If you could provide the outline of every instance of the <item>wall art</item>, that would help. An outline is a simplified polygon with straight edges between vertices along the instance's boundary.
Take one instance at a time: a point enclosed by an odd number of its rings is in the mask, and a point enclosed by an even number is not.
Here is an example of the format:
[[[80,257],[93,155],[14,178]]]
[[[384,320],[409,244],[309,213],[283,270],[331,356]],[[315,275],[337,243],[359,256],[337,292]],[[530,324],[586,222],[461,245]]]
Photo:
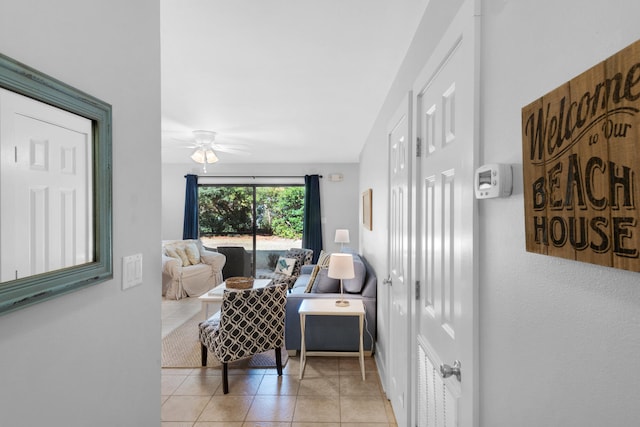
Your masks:
[[[633,271],[640,271],[640,214],[638,207],[640,194],[640,40],[624,49],[526,106],[522,110],[522,132],[526,249],[532,252]]]

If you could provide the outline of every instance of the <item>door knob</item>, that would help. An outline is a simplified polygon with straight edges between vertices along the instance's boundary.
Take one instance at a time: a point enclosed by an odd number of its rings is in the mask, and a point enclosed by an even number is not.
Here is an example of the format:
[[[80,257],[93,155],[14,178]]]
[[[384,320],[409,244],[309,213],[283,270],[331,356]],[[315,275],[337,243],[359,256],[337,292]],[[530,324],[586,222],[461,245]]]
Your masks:
[[[390,276],[389,276],[383,280],[383,284],[388,285],[392,285],[392,281]]]
[[[460,371],[461,364],[459,360],[455,360],[453,367],[450,366],[446,364],[441,365],[440,367],[440,371],[443,378],[447,378],[453,375],[456,376],[457,380],[461,382],[461,369]]]

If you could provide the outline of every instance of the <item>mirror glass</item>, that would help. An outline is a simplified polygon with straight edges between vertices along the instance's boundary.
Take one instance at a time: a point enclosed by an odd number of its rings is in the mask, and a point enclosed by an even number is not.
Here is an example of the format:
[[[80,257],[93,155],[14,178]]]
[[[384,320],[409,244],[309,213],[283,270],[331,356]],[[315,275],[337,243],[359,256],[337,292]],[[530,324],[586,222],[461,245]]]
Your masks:
[[[89,95],[0,54],[0,314],[112,278],[111,191],[111,106]]]
[[[91,198],[92,166],[92,121],[61,109],[4,89],[0,89],[0,225],[0,283],[93,261],[92,239],[93,229]]]

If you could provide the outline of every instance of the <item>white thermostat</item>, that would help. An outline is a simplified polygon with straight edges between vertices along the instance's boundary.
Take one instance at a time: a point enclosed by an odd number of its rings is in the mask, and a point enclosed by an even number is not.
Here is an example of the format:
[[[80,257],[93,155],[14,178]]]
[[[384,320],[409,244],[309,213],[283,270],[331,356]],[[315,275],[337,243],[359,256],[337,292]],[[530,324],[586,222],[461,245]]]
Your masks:
[[[505,164],[487,164],[478,168],[475,173],[475,194],[477,199],[481,199],[501,197],[507,197],[511,195],[512,191],[512,172],[511,165]]]

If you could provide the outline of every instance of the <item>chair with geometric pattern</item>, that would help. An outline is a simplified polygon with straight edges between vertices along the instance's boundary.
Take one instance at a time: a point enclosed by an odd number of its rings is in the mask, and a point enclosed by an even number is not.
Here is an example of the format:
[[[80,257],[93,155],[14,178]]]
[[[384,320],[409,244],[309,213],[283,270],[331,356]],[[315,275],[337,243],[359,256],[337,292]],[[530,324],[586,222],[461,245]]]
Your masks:
[[[242,290],[225,290],[220,311],[199,325],[199,337],[201,344],[201,356],[202,366],[206,366],[208,351],[213,352],[223,366],[223,393],[228,394],[228,363],[273,349],[275,350],[277,373],[282,376],[282,368],[281,349],[284,343],[285,311],[287,288],[286,284],[275,284],[263,288]]]

